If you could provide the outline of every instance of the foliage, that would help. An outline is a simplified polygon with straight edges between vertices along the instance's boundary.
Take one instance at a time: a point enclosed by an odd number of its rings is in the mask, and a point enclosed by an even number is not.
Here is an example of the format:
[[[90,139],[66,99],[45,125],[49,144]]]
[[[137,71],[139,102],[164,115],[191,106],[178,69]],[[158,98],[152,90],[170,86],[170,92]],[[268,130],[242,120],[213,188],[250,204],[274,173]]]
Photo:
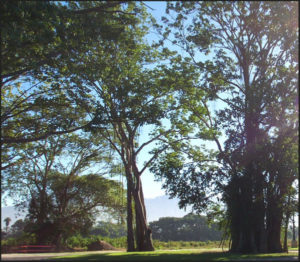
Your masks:
[[[124,23],[134,23],[134,16],[129,16],[117,11],[120,7],[122,3],[108,4],[104,2],[97,2],[81,3],[75,1],[63,4],[51,2],[19,2],[14,4],[8,1],[3,3],[4,10],[2,19],[6,23],[3,23],[3,53],[4,63],[3,72],[4,82],[9,81],[25,73],[38,74],[57,69],[62,66],[64,62],[69,61],[76,55],[87,52],[90,47],[87,43],[96,43],[100,40],[104,39],[109,40],[116,39],[123,30],[124,25],[120,21]]]
[[[10,246],[27,245],[32,245],[37,244],[36,239],[36,235],[32,233],[25,232],[21,232],[23,233],[16,237],[10,237],[6,239],[2,239],[1,242],[1,246]]]
[[[61,193],[66,186],[66,177],[56,174],[52,179],[55,179],[55,183],[50,180],[50,192],[48,196],[52,201],[47,203],[49,206],[47,210],[47,216],[40,222],[40,206],[41,204],[36,196],[33,196],[29,208],[29,217],[31,222],[24,230],[29,231],[38,232],[42,235],[40,241],[49,241],[56,243],[57,239],[56,238],[61,235],[63,241],[69,236],[78,232],[82,233],[86,233],[92,225],[95,216],[98,213],[96,207],[113,207],[117,208],[117,204],[115,196],[116,189],[118,185],[115,181],[105,179],[96,174],[83,175],[72,179],[71,185],[68,186],[69,193],[64,198]]]
[[[35,142],[35,145],[31,144],[31,148],[22,152],[28,160],[27,161],[9,168],[4,172],[5,178],[5,189],[12,196],[16,196],[20,199],[14,198],[21,208],[28,208],[28,217],[29,221],[26,225],[24,230],[27,232],[33,232],[37,234],[37,243],[50,243],[60,246],[65,241],[67,237],[80,232],[82,233],[87,232],[92,225],[95,217],[100,212],[99,207],[109,212],[114,211],[123,212],[125,203],[121,203],[121,194],[125,193],[120,184],[114,180],[103,177],[111,171],[110,161],[114,160],[107,150],[106,144],[101,141],[101,138],[95,136],[91,137],[84,135],[73,134],[67,136],[55,137],[53,136],[44,141]],[[102,173],[92,173],[88,168],[93,164],[98,164],[99,168]]]
[[[126,236],[126,225],[124,224],[116,224],[108,222],[100,221],[99,221],[96,226],[95,226],[90,230],[89,234],[94,235],[100,235],[104,237],[113,238],[117,238],[121,237]]]
[[[206,218],[198,215],[190,214],[180,218],[176,218],[170,217],[160,218],[158,221],[150,222],[150,226],[152,230],[153,239],[157,239],[163,241],[213,241],[221,239],[221,232],[217,230],[216,225],[211,225],[210,228],[207,223]]]
[[[78,235],[68,238],[66,242],[69,247],[74,248],[78,248],[87,249],[87,246],[98,239],[106,242],[117,248],[121,248],[126,249],[127,245],[126,241],[126,237],[112,238],[106,237],[99,235],[92,235],[88,237],[83,237]],[[166,250],[170,249],[174,250],[175,249],[186,249],[207,248],[215,248],[221,246],[219,241],[182,241],[162,241],[154,239],[153,241],[155,249],[162,249]]]
[[[103,41],[110,43],[116,40],[121,36],[125,26],[136,24],[135,16],[124,11],[124,5],[127,1],[110,3],[104,2],[78,2],[74,1],[65,3],[55,2],[19,2],[3,1],[1,5],[1,15],[2,41],[1,55],[3,63],[1,78],[1,132],[2,155],[1,170],[25,160],[19,156],[19,149],[24,149],[26,143],[33,141],[42,140],[53,134],[65,134],[81,129],[91,120],[88,115],[92,110],[86,103],[82,109],[83,102],[87,97],[84,92],[76,93],[70,83],[74,85],[78,84],[72,76],[79,73],[83,64],[81,60],[95,46],[101,46]],[[83,112],[88,112],[84,117],[77,115]],[[67,74],[67,69],[73,72]],[[135,5],[128,2],[129,6]],[[75,68],[75,64],[81,66]]]
[[[24,233],[24,230],[28,221],[27,219],[18,219],[13,225],[12,223],[11,230],[9,236],[18,238],[19,237]]]
[[[88,237],[83,237],[80,235],[74,235],[76,236],[69,237],[66,241],[67,246],[73,248],[78,248],[87,249],[88,245],[98,240],[101,240],[106,242],[117,248],[126,248],[126,238],[125,236],[116,238],[112,238],[106,237],[99,235],[91,235]]]

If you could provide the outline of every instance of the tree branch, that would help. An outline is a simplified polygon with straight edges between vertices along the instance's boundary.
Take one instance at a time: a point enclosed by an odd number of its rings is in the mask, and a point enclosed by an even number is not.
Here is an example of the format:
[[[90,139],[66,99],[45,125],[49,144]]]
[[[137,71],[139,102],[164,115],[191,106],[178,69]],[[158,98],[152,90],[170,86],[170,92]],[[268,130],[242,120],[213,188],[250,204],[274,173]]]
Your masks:
[[[126,3],[129,1],[109,1],[111,2],[106,2],[106,4],[104,5],[90,8],[77,10],[72,10],[71,12],[75,14],[84,14],[94,12],[110,12],[107,10],[104,9],[111,8],[112,8],[120,5],[124,3]],[[115,10],[117,11],[110,11],[111,12],[121,12],[126,13],[120,10]]]
[[[45,139],[50,136],[55,135],[60,135],[74,132],[75,131],[82,129],[89,126],[90,123],[85,124],[85,125],[71,129],[63,131],[50,131],[44,134],[33,137],[4,137],[2,136],[1,140],[1,144],[6,144],[21,143],[25,143],[37,141]],[[34,135],[33,133],[32,135]]]
[[[142,144],[136,152],[136,155],[146,146],[151,143],[157,139],[161,136],[170,132],[170,130],[167,131],[169,132],[165,132],[158,135],[153,138]]]
[[[146,161],[146,163],[142,169],[139,173],[139,175],[143,175],[142,174],[145,170],[158,155],[159,154],[161,153],[169,147],[169,145],[164,146],[161,150],[160,150],[155,153],[147,163]]]

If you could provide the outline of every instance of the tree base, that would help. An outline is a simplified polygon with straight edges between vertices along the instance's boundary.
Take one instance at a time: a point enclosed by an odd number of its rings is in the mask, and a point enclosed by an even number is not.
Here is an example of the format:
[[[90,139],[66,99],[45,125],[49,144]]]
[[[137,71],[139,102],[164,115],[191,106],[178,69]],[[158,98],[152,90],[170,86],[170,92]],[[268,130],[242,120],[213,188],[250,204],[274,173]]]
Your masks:
[[[297,248],[298,246],[298,244],[296,240],[292,240],[291,244],[291,248]]]

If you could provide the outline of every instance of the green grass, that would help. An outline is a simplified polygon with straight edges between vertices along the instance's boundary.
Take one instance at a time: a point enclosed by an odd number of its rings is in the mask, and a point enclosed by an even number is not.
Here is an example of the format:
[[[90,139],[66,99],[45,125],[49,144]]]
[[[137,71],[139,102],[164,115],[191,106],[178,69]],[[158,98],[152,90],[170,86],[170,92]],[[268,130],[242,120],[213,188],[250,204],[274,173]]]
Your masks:
[[[79,254],[68,256],[63,256],[50,259],[53,261],[157,261],[161,262],[176,261],[174,262],[181,261],[227,261],[243,259],[254,259],[252,258],[261,259],[266,258],[295,257],[298,255],[296,254],[287,253],[265,254],[243,254],[245,255],[237,254],[231,254],[227,252],[222,252],[222,249],[213,248],[213,249],[184,250],[170,251],[141,252],[129,252],[131,253],[124,252],[108,253],[88,254]]]

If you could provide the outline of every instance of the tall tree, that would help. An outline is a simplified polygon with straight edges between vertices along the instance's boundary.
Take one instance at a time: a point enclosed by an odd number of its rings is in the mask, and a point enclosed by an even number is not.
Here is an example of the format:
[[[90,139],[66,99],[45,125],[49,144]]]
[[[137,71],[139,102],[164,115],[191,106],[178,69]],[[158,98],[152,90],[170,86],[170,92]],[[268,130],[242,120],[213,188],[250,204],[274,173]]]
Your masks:
[[[205,207],[211,199],[206,196],[205,186],[212,184],[215,193],[222,193],[226,206],[232,242],[231,251],[244,252],[281,252],[280,231],[283,211],[282,202],[286,196],[288,189],[296,178],[297,148],[298,142],[297,123],[298,47],[298,11],[297,2],[178,2],[168,4],[167,13],[174,12],[170,17],[175,17],[173,21],[164,19],[169,28],[173,28],[175,37],[167,36],[173,31],[167,29],[164,36],[183,48],[191,58],[191,62],[203,71],[200,88],[207,91],[209,100],[218,100],[223,102],[223,109],[212,113],[208,105],[204,117],[191,101],[194,101],[190,95],[186,106],[194,116],[194,122],[200,123],[210,129],[221,129],[226,138],[223,148],[217,133],[201,138],[214,140],[219,151],[216,160],[220,163],[208,171],[203,166],[205,158],[199,158],[198,164],[187,165],[178,152],[173,157],[169,154],[158,165],[153,167],[154,172],[160,173],[166,180],[165,187],[181,198],[183,204],[193,204],[197,210]],[[215,54],[205,61],[199,59],[199,54],[208,55],[212,50]],[[206,106],[207,101],[195,101]],[[290,161],[283,160],[288,154]],[[181,186],[187,184],[189,191]],[[187,176],[190,180],[186,181]]]
[[[123,163],[127,180],[127,199],[128,251],[135,251],[132,221],[132,200],[134,200],[137,250],[153,250],[153,245],[151,239],[151,231],[147,224],[147,218],[141,181],[141,176],[147,168],[168,146],[152,152],[153,154],[142,167],[138,166],[137,160],[138,156],[146,146],[159,140],[163,139],[171,133],[177,133],[178,129],[164,127],[161,121],[172,115],[178,106],[174,94],[179,86],[189,86],[198,75],[184,68],[176,68],[178,71],[162,63],[166,56],[175,55],[166,49],[160,53],[149,46],[142,40],[148,29],[145,23],[147,18],[143,10],[138,15],[139,20],[135,27],[128,26],[122,36],[124,40],[117,43],[112,42],[108,44],[104,43],[100,46],[93,49],[83,60],[87,68],[81,68],[77,76],[82,86],[89,89],[92,99],[88,102],[97,108],[92,121],[88,129],[96,133],[100,132],[107,140],[115,150]],[[139,144],[138,139],[141,129],[146,125],[154,126],[154,131],[150,136],[149,140]],[[127,12],[131,12],[134,6],[129,6]],[[77,86],[78,90],[84,87]]]

